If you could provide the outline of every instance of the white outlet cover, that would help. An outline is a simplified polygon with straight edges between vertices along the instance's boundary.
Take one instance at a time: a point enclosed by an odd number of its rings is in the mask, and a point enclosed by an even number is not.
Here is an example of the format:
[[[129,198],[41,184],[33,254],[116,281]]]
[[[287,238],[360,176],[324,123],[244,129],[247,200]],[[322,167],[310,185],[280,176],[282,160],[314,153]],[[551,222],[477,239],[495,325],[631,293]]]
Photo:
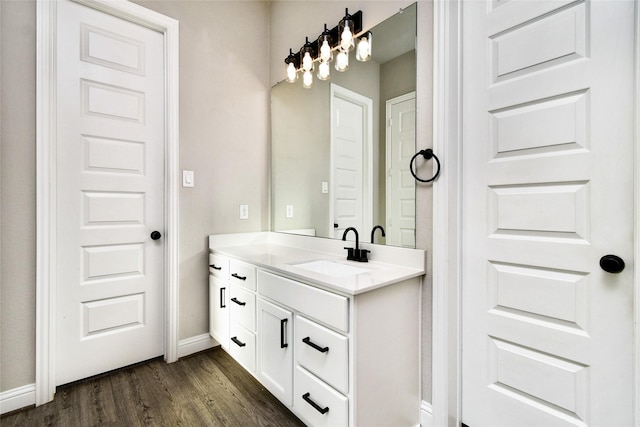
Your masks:
[[[293,205],[286,205],[286,218],[293,218],[294,214],[294,209]]]
[[[249,219],[249,206],[247,205],[240,205],[240,219],[243,220]]]

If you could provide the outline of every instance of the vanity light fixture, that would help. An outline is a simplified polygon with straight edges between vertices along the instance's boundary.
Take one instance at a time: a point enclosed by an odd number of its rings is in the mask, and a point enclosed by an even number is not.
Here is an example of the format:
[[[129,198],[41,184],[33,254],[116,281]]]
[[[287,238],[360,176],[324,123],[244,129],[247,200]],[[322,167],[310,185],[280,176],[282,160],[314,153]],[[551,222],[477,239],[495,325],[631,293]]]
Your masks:
[[[349,69],[349,53],[357,44],[356,59],[360,61],[368,61],[371,57],[371,41],[372,37],[370,31],[360,34],[362,30],[362,11],[358,11],[351,16],[346,8],[345,15],[334,28],[330,30],[324,24],[324,30],[317,39],[316,43],[310,43],[308,38],[297,54],[290,49],[289,56],[285,59],[286,69],[286,81],[292,83],[298,79],[298,73],[302,74],[303,87],[310,88],[313,84],[313,71],[317,70],[317,79],[327,81],[330,77],[330,64],[333,60],[336,71],[344,72]]]

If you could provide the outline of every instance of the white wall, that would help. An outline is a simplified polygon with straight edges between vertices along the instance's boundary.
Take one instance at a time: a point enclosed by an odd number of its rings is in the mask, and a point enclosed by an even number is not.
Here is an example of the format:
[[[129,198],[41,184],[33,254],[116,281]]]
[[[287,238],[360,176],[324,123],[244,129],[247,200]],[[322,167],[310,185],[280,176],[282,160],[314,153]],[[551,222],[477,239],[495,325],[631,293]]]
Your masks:
[[[269,225],[268,143],[269,138],[268,25],[269,5],[264,1],[172,1],[136,2],[180,21],[180,168],[195,170],[195,187],[180,189],[180,338],[184,339],[208,332],[207,238],[208,234],[267,230]],[[9,1],[0,0],[1,81],[0,120],[1,137],[0,206],[1,267],[0,280],[0,392],[35,382],[35,34],[36,10],[34,0]],[[250,220],[239,221],[238,208],[240,203],[250,205]]]

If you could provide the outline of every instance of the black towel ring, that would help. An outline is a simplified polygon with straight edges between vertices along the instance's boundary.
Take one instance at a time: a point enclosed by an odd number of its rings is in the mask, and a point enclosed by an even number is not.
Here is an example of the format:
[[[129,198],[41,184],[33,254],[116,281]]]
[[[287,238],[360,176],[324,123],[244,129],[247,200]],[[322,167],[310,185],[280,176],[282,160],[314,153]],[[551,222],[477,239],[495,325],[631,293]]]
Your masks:
[[[424,150],[421,150],[413,156],[410,162],[410,169],[411,173],[415,179],[421,182],[431,182],[435,180],[439,176],[440,170],[440,163],[438,157],[433,153],[432,149],[428,149]],[[435,173],[433,177],[429,179],[422,179],[418,177],[414,171],[414,160],[421,154],[426,161],[432,158],[436,161],[437,168]]]

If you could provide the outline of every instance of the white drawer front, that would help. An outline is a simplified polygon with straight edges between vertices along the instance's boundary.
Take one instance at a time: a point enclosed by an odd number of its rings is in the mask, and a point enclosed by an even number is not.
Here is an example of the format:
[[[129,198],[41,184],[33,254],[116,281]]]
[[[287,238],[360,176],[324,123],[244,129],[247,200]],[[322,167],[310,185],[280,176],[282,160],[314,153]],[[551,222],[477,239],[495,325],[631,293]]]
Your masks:
[[[307,424],[316,427],[335,427],[348,425],[348,399],[302,369],[301,367],[296,366],[294,377],[294,412]]]
[[[236,324],[230,324],[230,338],[229,351],[230,355],[250,372],[255,372],[256,353],[255,338],[255,334]]]
[[[259,293],[304,314],[345,332],[348,332],[348,298],[276,275],[258,270]]]
[[[256,271],[255,267],[251,265],[237,260],[231,259],[229,267],[230,282],[240,285],[250,290],[255,291],[256,289]]]
[[[295,356],[297,363],[343,393],[348,393],[348,338],[300,316],[295,317]]]
[[[213,275],[222,279],[227,279],[229,276],[229,258],[215,253],[209,253],[209,272]]]
[[[235,283],[231,284],[230,298],[228,303],[230,308],[230,317],[231,321],[239,324],[252,331],[256,330],[256,298],[254,294],[239,286]]]

